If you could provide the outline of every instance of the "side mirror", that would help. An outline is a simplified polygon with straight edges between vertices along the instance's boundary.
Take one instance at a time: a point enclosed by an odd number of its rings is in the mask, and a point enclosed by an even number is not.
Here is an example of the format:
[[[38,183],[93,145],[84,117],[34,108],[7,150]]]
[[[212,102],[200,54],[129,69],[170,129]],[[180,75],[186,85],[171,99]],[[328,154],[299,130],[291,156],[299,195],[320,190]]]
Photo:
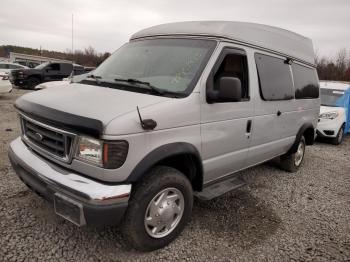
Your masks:
[[[218,99],[222,101],[228,101],[237,102],[241,100],[242,95],[242,91],[241,82],[239,78],[231,77],[220,77],[219,82]]]

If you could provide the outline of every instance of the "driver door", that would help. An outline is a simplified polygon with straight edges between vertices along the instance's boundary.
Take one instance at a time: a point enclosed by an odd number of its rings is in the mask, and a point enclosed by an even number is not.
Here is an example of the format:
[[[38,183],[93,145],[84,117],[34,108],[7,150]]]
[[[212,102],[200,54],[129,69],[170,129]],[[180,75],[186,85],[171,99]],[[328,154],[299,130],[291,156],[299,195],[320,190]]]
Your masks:
[[[45,71],[45,78],[44,76],[45,81],[50,81],[61,80],[62,78],[61,74],[60,76],[61,69],[61,65],[58,63],[51,63],[44,69]]]
[[[254,111],[253,102],[250,98],[248,65],[248,61],[246,51],[226,44],[222,49],[206,81],[206,91],[211,86],[216,90],[220,77],[234,77],[240,80],[242,89],[241,96],[241,100],[236,102],[228,101],[212,101],[208,103],[206,98],[203,99],[201,109],[202,158],[205,176],[204,183],[211,182],[244,168],[250,144],[252,127],[252,123]]]

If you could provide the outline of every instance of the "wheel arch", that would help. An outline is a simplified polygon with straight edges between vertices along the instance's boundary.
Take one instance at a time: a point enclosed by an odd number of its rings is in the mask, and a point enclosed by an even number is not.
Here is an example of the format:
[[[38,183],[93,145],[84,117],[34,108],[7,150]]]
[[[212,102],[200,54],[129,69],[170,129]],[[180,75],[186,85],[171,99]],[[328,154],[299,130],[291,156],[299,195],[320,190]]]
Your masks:
[[[199,153],[195,146],[189,143],[183,142],[172,143],[163,145],[155,149],[145,156],[136,166],[132,171],[127,180],[127,181],[132,183],[136,183],[147,176],[148,171],[153,167],[157,165],[162,165],[172,167],[177,169],[183,173],[190,181],[192,185],[194,191],[201,191],[203,186],[203,168],[201,158]]]
[[[296,136],[295,140],[293,144],[287,153],[287,154],[291,154],[296,152],[297,151],[299,142],[302,136],[304,136],[306,145],[313,145],[315,140],[315,129],[312,123],[304,123],[300,128]]]

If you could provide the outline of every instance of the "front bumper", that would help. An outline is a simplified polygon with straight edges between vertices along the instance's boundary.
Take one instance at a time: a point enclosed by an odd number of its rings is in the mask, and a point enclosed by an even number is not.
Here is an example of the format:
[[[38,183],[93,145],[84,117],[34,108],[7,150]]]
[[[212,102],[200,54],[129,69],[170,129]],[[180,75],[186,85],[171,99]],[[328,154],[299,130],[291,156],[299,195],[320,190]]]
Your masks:
[[[17,78],[14,79],[14,78],[11,79],[10,77],[10,81],[12,85],[20,87],[27,87],[28,83],[28,79],[26,78],[21,79]]]
[[[8,81],[0,80],[0,94],[5,93],[10,93],[12,90],[12,84]]]
[[[339,120],[337,119],[330,120],[326,119],[327,120],[320,119],[317,126],[317,135],[321,137],[332,138],[336,137],[340,129],[343,124],[343,122],[340,118]]]
[[[126,184],[120,185],[100,183],[68,170],[62,168],[39,156],[25,145],[19,137],[10,144],[8,155],[12,165],[16,173],[19,177],[27,186],[55,205],[55,213],[80,226],[87,224],[90,225],[111,225],[118,224],[122,219],[127,208],[129,198],[131,191],[131,184]]]

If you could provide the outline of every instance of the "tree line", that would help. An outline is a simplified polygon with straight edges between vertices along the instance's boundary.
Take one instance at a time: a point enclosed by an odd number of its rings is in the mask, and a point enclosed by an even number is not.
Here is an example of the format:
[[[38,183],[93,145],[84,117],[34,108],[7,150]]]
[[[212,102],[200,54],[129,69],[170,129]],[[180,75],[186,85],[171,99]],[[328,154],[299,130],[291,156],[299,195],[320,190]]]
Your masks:
[[[99,53],[92,47],[85,48],[82,50],[75,50],[73,55],[70,49],[63,52],[45,50],[9,45],[4,45],[0,47],[0,57],[8,57],[10,52],[14,52],[48,57],[67,60],[73,61],[78,64],[85,66],[95,67],[102,63],[106,58],[110,56],[110,52]],[[315,61],[319,78],[321,80],[350,81],[350,53],[344,48],[337,52],[336,56],[332,58],[332,57],[321,56],[317,54],[316,55]]]
[[[24,54],[40,56],[53,58],[73,61],[78,64],[85,66],[92,67],[96,67],[103,62],[106,58],[110,56],[109,52],[100,53],[96,52],[93,47],[84,48],[83,50],[75,50],[73,55],[70,49],[63,52],[53,51],[47,50],[43,50],[32,48],[18,46],[8,45],[4,45],[0,47],[0,57],[9,57],[11,51],[12,52],[20,53]]]
[[[322,57],[316,54],[316,58],[315,60],[317,68],[318,75],[320,80],[327,80],[346,81],[350,81],[350,53],[344,48],[339,50],[333,58],[322,56]]]

